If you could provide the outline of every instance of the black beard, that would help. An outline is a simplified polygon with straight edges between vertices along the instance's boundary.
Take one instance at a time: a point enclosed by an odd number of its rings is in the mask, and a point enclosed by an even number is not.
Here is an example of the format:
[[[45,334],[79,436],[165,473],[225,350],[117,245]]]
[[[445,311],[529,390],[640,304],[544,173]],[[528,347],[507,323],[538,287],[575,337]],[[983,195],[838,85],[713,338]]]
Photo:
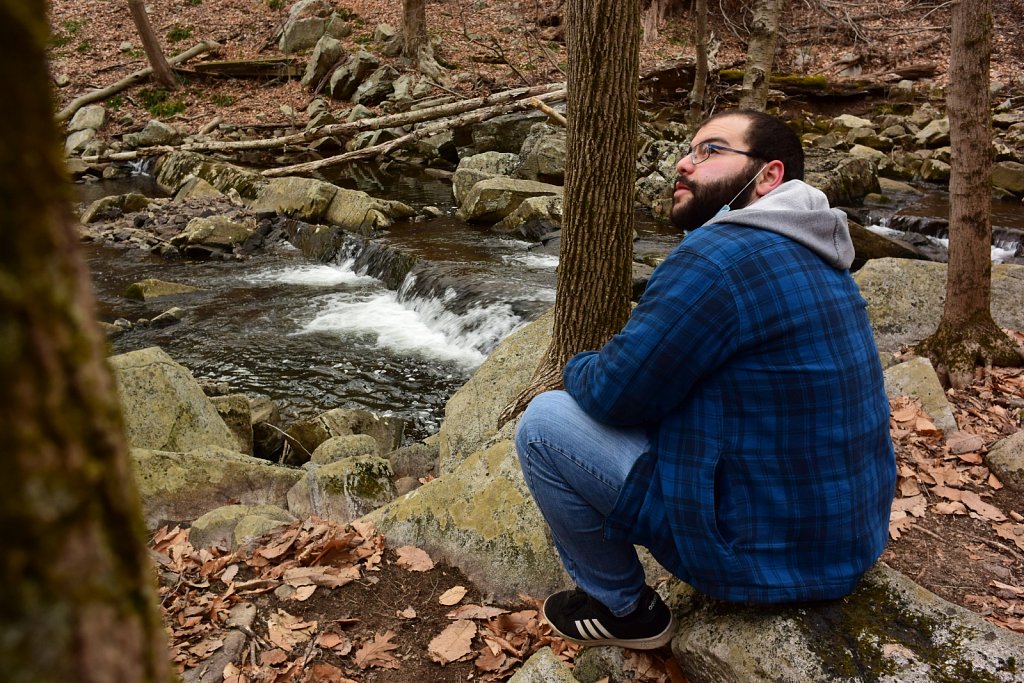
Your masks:
[[[675,181],[687,188],[691,193],[689,200],[673,206],[670,213],[670,218],[675,227],[684,232],[695,230],[714,217],[724,205],[731,204],[733,209],[747,206],[753,198],[754,190],[753,184],[744,190],[755,170],[756,164],[749,164],[734,176],[700,184],[688,179],[680,177]],[[744,195],[737,196],[742,190]]]

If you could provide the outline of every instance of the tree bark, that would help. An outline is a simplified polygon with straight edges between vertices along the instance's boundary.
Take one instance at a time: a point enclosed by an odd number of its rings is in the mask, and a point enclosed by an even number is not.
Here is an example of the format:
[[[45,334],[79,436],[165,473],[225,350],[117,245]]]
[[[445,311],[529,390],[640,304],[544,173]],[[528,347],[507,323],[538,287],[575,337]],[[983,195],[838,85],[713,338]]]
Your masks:
[[[503,412],[499,419],[502,424],[519,414],[534,395],[561,385],[561,368],[579,351],[600,348],[628,319],[630,308],[632,240],[634,221],[634,193],[639,70],[640,0],[569,0],[566,13],[568,42],[567,142],[564,208],[552,341],[529,386]]]
[[[706,109],[705,104],[709,74],[708,45],[708,13],[707,0],[696,0],[694,8],[695,18],[695,38],[696,66],[693,86],[690,95],[690,104],[688,117],[691,126],[696,126],[704,117]]]
[[[992,160],[989,81],[992,24],[991,0],[980,0],[972,3],[958,2],[952,12],[952,24],[949,90],[947,101],[952,151],[950,189],[949,246],[946,292],[943,314],[936,332],[918,345],[917,352],[929,357],[942,377],[955,387],[965,386],[973,380],[978,365],[1020,366],[1022,359],[1016,345],[998,328],[991,315],[991,186],[990,177]]]
[[[756,0],[754,5],[751,37],[748,47],[743,84],[741,89],[739,107],[764,111],[766,107],[769,83],[777,42],[783,0]]]
[[[0,274],[0,433],[4,434],[4,475],[0,480],[0,663],[3,679],[12,683],[170,681],[164,630],[157,611],[152,568],[145,549],[140,507],[131,476],[115,386],[105,360],[105,343],[98,332],[86,269],[80,254],[49,92],[45,50],[47,30],[45,0],[0,0],[0,80],[5,83],[7,103],[0,118]]]
[[[152,66],[154,77],[159,83],[172,90],[177,87],[176,79],[165,57],[158,40],[151,27],[145,8],[144,0],[128,0],[129,9],[134,23],[139,34],[148,60]]]
[[[428,42],[426,24],[425,0],[402,0],[403,15],[402,20],[402,56],[411,60],[418,59],[419,52]]]

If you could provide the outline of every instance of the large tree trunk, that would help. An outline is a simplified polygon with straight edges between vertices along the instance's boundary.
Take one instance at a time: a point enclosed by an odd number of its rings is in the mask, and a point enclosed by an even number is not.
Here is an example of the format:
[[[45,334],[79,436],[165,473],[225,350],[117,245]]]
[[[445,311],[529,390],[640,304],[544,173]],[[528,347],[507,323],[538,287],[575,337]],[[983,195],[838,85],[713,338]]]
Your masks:
[[[949,249],[946,295],[942,318],[936,332],[918,345],[917,352],[929,357],[941,375],[956,387],[965,386],[973,380],[978,365],[1000,365],[1019,366],[1022,360],[1016,346],[996,325],[991,315],[991,189],[990,178],[992,159],[990,118],[989,69],[991,50],[991,0],[980,0],[972,3],[958,2],[952,11],[952,25],[949,91],[947,102],[952,150],[950,192]]]
[[[0,345],[0,431],[4,436],[4,471],[0,491],[0,666],[3,680],[12,683],[81,682],[94,683],[170,681],[169,668],[137,496],[129,468],[116,391],[104,357],[104,342],[97,330],[86,270],[81,258],[51,104],[44,48],[47,32],[44,0],[0,0],[0,81],[6,85],[6,104],[0,117]]]
[[[778,36],[780,17],[782,10],[783,0],[756,0],[753,10],[753,25],[747,53],[744,78],[741,90],[739,103],[740,107],[764,111],[767,104],[768,87],[773,65]]]
[[[694,7],[695,20],[694,25],[694,35],[696,58],[696,64],[694,82],[690,95],[690,102],[688,118],[691,125],[696,126],[704,117],[706,110],[707,87],[709,78],[708,38],[708,13],[707,0],[696,0]]]
[[[502,414],[502,424],[522,411],[531,398],[542,391],[561,386],[561,367],[579,351],[600,348],[628,319],[630,304],[639,69],[640,0],[569,0],[566,13],[568,42],[567,115],[568,119],[564,211],[552,341],[530,385]]]
[[[128,0],[129,9],[134,23],[139,34],[148,60],[153,70],[154,78],[161,84],[170,89],[176,88],[176,80],[170,66],[150,25],[143,0]]]
[[[402,56],[413,60],[417,58],[420,49],[427,44],[428,39],[426,27],[425,0],[403,0],[402,4],[403,10],[402,29]]]

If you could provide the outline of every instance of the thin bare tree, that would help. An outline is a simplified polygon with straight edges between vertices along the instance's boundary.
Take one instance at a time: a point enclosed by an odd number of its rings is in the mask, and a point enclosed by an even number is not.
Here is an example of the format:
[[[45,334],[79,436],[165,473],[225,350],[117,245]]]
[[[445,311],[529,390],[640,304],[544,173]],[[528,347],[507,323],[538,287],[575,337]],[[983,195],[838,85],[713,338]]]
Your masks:
[[[964,386],[973,381],[976,367],[985,365],[1020,366],[1023,360],[1015,343],[996,325],[991,314],[991,171],[992,159],[989,82],[989,72],[992,42],[991,0],[955,3],[952,13],[951,48],[947,105],[952,150],[950,188],[949,253],[945,302],[937,330],[917,346],[917,352],[930,358],[938,371],[954,387]]]
[[[128,0],[129,10],[143,45],[148,60],[153,70],[153,75],[156,81],[169,89],[176,89],[177,81],[164,54],[157,38],[151,27],[145,7],[144,0]]]

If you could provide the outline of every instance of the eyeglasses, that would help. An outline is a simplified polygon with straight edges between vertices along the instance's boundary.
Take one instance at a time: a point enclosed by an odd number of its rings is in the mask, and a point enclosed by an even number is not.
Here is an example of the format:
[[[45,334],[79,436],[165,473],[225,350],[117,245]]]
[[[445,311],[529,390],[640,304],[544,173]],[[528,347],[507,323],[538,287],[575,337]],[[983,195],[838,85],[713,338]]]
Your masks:
[[[700,143],[695,146],[690,147],[683,152],[683,156],[689,155],[692,162],[695,166],[707,160],[714,154],[721,152],[731,152],[744,155],[750,157],[758,158],[761,156],[751,151],[744,151],[712,143]]]

